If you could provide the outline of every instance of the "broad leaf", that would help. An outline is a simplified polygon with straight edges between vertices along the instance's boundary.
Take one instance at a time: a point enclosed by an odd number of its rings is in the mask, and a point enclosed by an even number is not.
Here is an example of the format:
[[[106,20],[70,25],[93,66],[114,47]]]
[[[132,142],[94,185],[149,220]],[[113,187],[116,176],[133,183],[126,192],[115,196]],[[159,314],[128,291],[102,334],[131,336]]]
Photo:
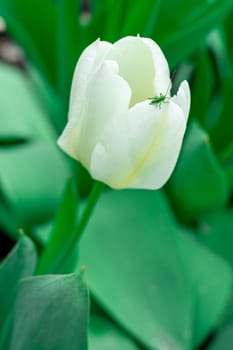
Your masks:
[[[8,66],[4,64],[0,64],[0,82],[1,86],[0,93],[0,106],[1,118],[0,141],[2,144],[6,141],[22,141],[43,140],[48,140],[55,139],[56,135],[52,127],[49,122],[47,114],[43,111],[43,106],[39,104],[39,97],[36,92],[36,85],[27,76],[16,69]]]
[[[12,326],[12,317],[13,307],[15,300],[15,294],[19,283],[21,279],[25,277],[30,276],[34,273],[36,267],[37,259],[37,254],[36,249],[33,243],[29,238],[24,235],[21,235],[20,239],[14,248],[1,264],[0,267],[0,336],[0,349],[3,350],[8,349],[8,344],[10,339],[10,335]]]
[[[233,267],[233,253],[232,249],[233,245],[233,211],[230,209],[227,209],[215,212],[214,212],[203,218],[201,220],[198,226],[199,238],[206,246],[212,250],[217,254],[221,256]]]
[[[188,349],[193,348],[199,344],[215,326],[228,300],[231,289],[231,272],[228,266],[189,237],[187,233],[180,233],[179,228],[174,219],[165,198],[161,192],[135,191],[108,192],[103,195],[98,205],[81,243],[80,248],[80,262],[87,265],[88,280],[91,290],[95,297],[117,322],[135,337],[142,344],[150,349]],[[216,274],[211,273],[212,265]]]
[[[213,341],[207,349],[208,350],[229,350],[232,348],[233,340],[233,324],[231,324],[223,330],[222,330],[216,334],[216,336]]]
[[[194,311],[193,334],[193,345],[196,347],[201,344],[213,328],[217,326],[227,304],[230,299],[232,286],[232,273],[230,267],[222,260],[199,244],[197,240],[189,234],[187,233],[181,236],[179,242],[178,241],[184,259],[184,263],[187,269],[187,275],[190,279],[190,283],[192,287],[193,297],[193,301],[195,306]]]
[[[168,189],[177,210],[182,219],[187,220],[195,219],[209,211],[223,206],[227,201],[229,193],[228,182],[227,177],[220,165],[211,147],[208,135],[196,124],[193,122],[187,132],[182,151],[175,170],[169,183]]]
[[[199,120],[202,126],[206,127],[207,123],[207,115],[209,111],[215,81],[214,80],[214,67],[211,61],[210,53],[206,49],[202,49],[197,57],[196,62],[195,72],[194,79],[191,90],[192,90],[192,98],[190,116],[189,118]]]
[[[87,350],[87,329],[88,307],[88,295],[86,286],[83,280],[83,271],[79,274],[61,275],[51,275],[29,278],[22,281],[20,285],[17,297],[14,316],[14,325],[11,343],[10,350],[62,350],[66,349],[73,350]]]
[[[25,277],[30,276],[34,273],[37,261],[37,255],[35,247],[32,241],[26,235],[21,235],[20,239],[14,248],[7,257],[0,265],[0,327],[2,326],[3,322],[12,306],[13,301],[16,288],[20,280]]]
[[[32,143],[9,148],[3,147],[0,153],[0,178],[4,193],[15,214],[23,228],[36,223],[39,223],[48,219],[54,214],[59,200],[64,183],[68,176],[68,172],[62,156],[56,147],[46,143]]]
[[[89,350],[139,350],[138,346],[134,344],[132,340],[124,335],[120,330],[109,321],[102,317],[98,316],[92,315],[90,319],[89,342]]]
[[[0,15],[6,20],[8,28],[13,37],[15,38],[24,49],[30,58],[40,69],[43,73],[45,78],[55,87],[57,83],[57,75],[56,71],[57,67],[56,62],[57,46],[57,42],[56,38],[57,34],[57,16],[56,1],[46,0],[42,0],[33,2],[29,2],[26,0],[0,0]]]
[[[182,0],[177,0],[175,1],[163,1],[152,36],[159,41],[169,60],[170,65],[173,67],[182,59],[199,47],[201,42],[204,42],[205,38],[209,31],[222,21],[233,7],[233,0],[227,0],[207,1],[197,0],[186,1]]]

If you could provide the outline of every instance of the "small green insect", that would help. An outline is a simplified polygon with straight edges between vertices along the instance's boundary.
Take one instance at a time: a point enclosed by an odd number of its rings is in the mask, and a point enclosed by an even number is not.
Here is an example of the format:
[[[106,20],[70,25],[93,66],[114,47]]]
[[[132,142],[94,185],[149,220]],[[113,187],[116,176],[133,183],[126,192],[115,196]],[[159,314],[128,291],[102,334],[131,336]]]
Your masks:
[[[150,101],[151,99],[150,105],[154,105],[159,107],[159,110],[161,107],[163,102],[164,103],[168,103],[170,98],[171,97],[167,95],[168,92],[171,87],[171,83],[174,77],[175,71],[174,71],[172,75],[171,80],[168,86],[167,90],[165,94],[160,93],[160,94],[152,98],[149,98]]]
[[[161,92],[160,95],[156,96],[152,98],[149,98],[150,101],[151,99],[150,105],[155,105],[159,107],[160,109],[163,102],[164,103],[168,103],[170,97],[168,96],[167,95],[167,91],[165,95],[164,96]]]

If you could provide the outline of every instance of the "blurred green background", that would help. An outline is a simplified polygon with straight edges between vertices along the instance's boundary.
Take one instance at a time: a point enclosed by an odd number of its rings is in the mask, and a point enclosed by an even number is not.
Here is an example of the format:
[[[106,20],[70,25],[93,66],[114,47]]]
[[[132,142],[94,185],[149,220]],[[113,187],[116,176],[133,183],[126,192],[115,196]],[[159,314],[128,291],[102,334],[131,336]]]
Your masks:
[[[233,0],[94,0],[90,1],[72,0],[0,0],[0,50],[0,252],[2,260],[18,240],[13,252],[4,260],[0,268],[0,349],[20,350],[87,349],[86,334],[88,328],[89,350],[134,350],[138,349],[173,350],[233,350],[233,305],[232,282],[233,254],[233,210],[232,205],[233,173]],[[173,86],[174,93],[182,79],[187,79],[191,85],[192,103],[188,126],[180,158],[172,177],[161,191],[105,191],[80,243],[70,255],[65,272],[72,272],[84,263],[87,268],[86,277],[91,299],[91,314],[89,327],[87,322],[88,304],[86,286],[80,274],[77,279],[49,275],[48,261],[55,260],[61,246],[67,242],[93,184],[93,180],[81,166],[63,154],[55,143],[66,122],[72,73],[79,55],[86,46],[98,38],[113,42],[124,36],[139,34],[154,39],[163,49],[172,71],[176,71]],[[29,310],[44,310],[37,317]],[[18,283],[24,276],[28,278],[22,282],[16,297]],[[60,313],[58,318],[50,316],[55,310]],[[41,273],[44,277],[27,277]],[[56,302],[48,302],[56,294]],[[37,341],[31,341],[36,331]]]

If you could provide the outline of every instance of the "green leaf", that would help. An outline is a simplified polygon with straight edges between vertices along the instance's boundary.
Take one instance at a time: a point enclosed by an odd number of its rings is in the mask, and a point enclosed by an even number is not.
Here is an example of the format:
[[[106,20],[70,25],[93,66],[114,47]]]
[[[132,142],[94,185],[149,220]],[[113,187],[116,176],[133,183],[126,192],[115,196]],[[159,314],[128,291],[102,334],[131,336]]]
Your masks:
[[[80,13],[78,5],[78,1],[72,0],[60,0],[57,2],[58,18],[58,75],[60,95],[66,102],[66,108],[68,103],[69,97],[69,93],[72,77],[73,72],[78,58],[81,52],[80,42],[81,36],[81,28],[79,19]]]
[[[8,346],[12,324],[12,308],[14,304],[15,299],[15,295],[18,284],[21,279],[25,277],[30,276],[34,273],[36,267],[37,261],[37,253],[35,247],[33,243],[29,238],[24,235],[21,235],[18,242],[14,248],[1,264],[0,267],[0,330],[1,328],[0,337],[0,349],[5,350]]]
[[[194,79],[192,86],[192,100],[190,114],[190,118],[194,119],[199,120],[202,126],[206,127],[207,123],[206,119],[208,114],[212,96],[215,82],[214,77],[214,67],[211,60],[209,53],[205,47],[199,53],[197,57],[196,64]]]
[[[11,209],[6,203],[4,196],[0,193],[0,227],[3,228],[8,235],[15,240],[18,238],[19,234],[19,228],[20,226],[17,219],[13,213]]]
[[[48,117],[39,103],[39,98],[36,92],[36,86],[27,76],[15,68],[0,63],[0,106],[1,118],[0,141],[1,144],[8,141],[22,141],[43,140],[49,140],[57,138],[55,132],[49,122]]]
[[[189,234],[185,233],[179,241],[179,243],[184,259],[184,263],[187,269],[187,276],[189,276],[194,298],[194,305],[193,342],[195,348],[202,342],[213,328],[216,327],[223,313],[225,307],[231,296],[232,284],[232,272],[229,265],[199,244],[197,240]]]
[[[56,1],[42,0],[34,2],[29,2],[26,0],[0,0],[0,15],[6,20],[8,29],[12,35],[24,49],[29,57],[39,68],[43,73],[44,77],[55,87],[57,83],[56,78],[57,63],[56,65],[57,43],[57,24]]]
[[[169,193],[177,211],[183,220],[191,220],[195,219],[209,211],[223,206],[227,202],[229,188],[226,175],[217,160],[210,145],[208,136],[196,123],[192,123],[187,131],[187,133],[179,160],[168,186]]]
[[[54,213],[64,182],[67,178],[69,169],[64,157],[56,145],[56,134],[48,119],[39,100],[35,85],[26,75],[21,73],[15,69],[5,65],[0,64],[0,81],[1,85],[0,94],[0,109],[1,119],[0,142],[0,178],[1,190],[13,213],[21,226],[26,226],[46,220]]]
[[[24,235],[21,235],[20,239],[14,248],[7,257],[0,265],[0,328],[3,324],[4,320],[12,306],[13,300],[14,300],[15,290],[20,280],[25,277],[30,276],[34,273],[37,261],[37,255],[35,247],[33,243],[30,238]]]
[[[229,48],[228,50],[226,36],[222,27],[223,26],[219,26],[219,27],[213,30],[209,35],[207,39],[208,46],[212,53],[216,66],[218,73],[218,75],[221,81],[224,82],[229,79],[229,76],[232,75],[232,70],[230,57],[229,52]]]
[[[233,267],[233,253],[232,249],[233,243],[233,210],[229,209],[225,209],[220,211],[214,212],[205,217],[200,220],[198,227],[199,239],[209,248],[217,254],[221,256]]]
[[[122,31],[122,36],[133,34],[135,35],[140,34],[144,36],[151,36],[152,33],[156,25],[159,14],[160,7],[162,6],[162,0],[149,0],[147,1],[136,0],[127,2],[129,3],[125,5],[122,10],[124,11],[126,6],[127,12],[125,15],[125,22]]]
[[[61,275],[51,275],[28,278],[24,280],[20,284],[15,307],[14,318],[14,325],[11,343],[10,350],[62,350],[66,349],[73,350],[87,350],[87,332],[88,310],[88,295],[87,288],[83,280],[83,271],[79,274]]]
[[[87,265],[87,275],[90,288],[95,298],[117,322],[136,338],[143,346],[152,349],[160,349],[165,348],[182,350],[195,348],[215,326],[227,302],[231,289],[231,272],[228,266],[197,243],[186,234],[180,233],[180,229],[173,217],[165,197],[162,192],[142,191],[110,191],[102,196],[94,214],[80,243],[80,263]],[[216,274],[211,273],[212,265]]]
[[[229,141],[229,144],[225,146],[224,147],[222,151],[222,152],[219,153],[219,158],[225,171],[232,189],[233,185],[233,142]],[[231,124],[229,124],[229,126],[228,130],[232,129],[231,128]],[[224,127],[220,130],[224,130],[225,129],[225,125]],[[226,123],[230,122],[225,120]],[[221,125],[218,126],[221,128]]]
[[[221,0],[211,1],[193,0],[189,1],[179,0],[174,1],[163,1],[156,23],[153,33],[153,37],[158,40],[165,52],[171,66],[173,67],[189,54],[193,52],[205,40],[205,36],[222,21],[233,7],[233,1],[229,0],[219,1]]]
[[[108,320],[100,316],[92,315],[90,319],[89,340],[89,350],[139,350],[138,346],[136,346],[130,338],[128,338]]]
[[[173,220],[167,208],[167,204],[164,197],[157,192],[137,191],[124,191],[116,192],[112,191],[102,196],[82,241],[80,243],[80,263],[87,264],[87,276],[91,290],[95,297],[117,321],[131,333],[146,347],[150,349],[164,348],[181,349],[187,349],[191,339],[192,307],[191,291],[186,279],[181,260],[175,248],[176,237],[173,228]]]
[[[124,0],[117,0],[119,1],[110,0],[106,6],[109,9],[107,18],[106,19],[106,27],[104,35],[104,39],[111,42],[114,42],[119,39],[120,33],[122,28],[122,24],[124,20],[123,16],[127,13],[126,10],[126,6],[128,5],[129,1],[125,2]]]
[[[223,28],[224,30],[225,36],[227,43],[227,48],[229,52],[232,61],[233,57],[233,49],[231,45],[231,41],[232,37],[231,32],[232,34],[232,11],[231,11],[228,16],[225,20],[223,24]]]
[[[46,273],[50,273],[54,272],[52,267],[56,266],[57,259],[59,259],[59,253],[69,239],[75,228],[77,222],[79,202],[74,182],[71,178],[67,183],[63,194],[61,202],[54,225],[51,236],[50,240],[47,245],[42,254],[39,265],[37,273],[40,274]],[[71,270],[76,264],[72,264],[72,257],[70,257],[70,260],[66,262],[67,270]],[[69,218],[69,220],[66,219]]]
[[[217,150],[215,151],[224,153],[229,146],[231,149],[231,166],[232,164],[232,140],[233,128],[231,120],[231,102],[233,91],[232,85],[233,83],[233,77],[230,75],[228,81],[222,86],[221,93],[221,102],[220,111],[217,118],[215,122],[209,130],[214,147]],[[218,131],[221,130],[221,132]]]
[[[54,144],[53,146],[47,143],[32,143],[14,147],[2,147],[0,154],[0,179],[3,192],[11,207],[23,228],[33,224],[48,220],[55,211],[59,200],[64,183],[68,176],[68,171],[61,154]]]
[[[207,350],[229,350],[232,348],[233,340],[233,324],[231,324],[223,330],[217,333],[216,338],[215,337],[213,343],[210,344],[210,346],[208,346]]]
[[[94,41],[98,38],[100,38],[103,40],[115,40],[112,38],[107,37],[107,30],[108,24],[115,15],[113,10],[117,9],[114,4],[114,0],[98,0],[93,2],[97,3],[91,6],[91,11],[89,19],[85,21],[85,17],[81,19],[82,34],[80,40],[81,38],[81,45],[82,49],[83,49]],[[118,16],[117,12],[116,16]],[[119,38],[117,35],[117,39]],[[118,0],[121,1],[123,0]]]
[[[223,314],[219,323],[219,330],[221,330],[228,326],[229,324],[233,324],[233,290],[231,293],[231,296],[224,310]]]

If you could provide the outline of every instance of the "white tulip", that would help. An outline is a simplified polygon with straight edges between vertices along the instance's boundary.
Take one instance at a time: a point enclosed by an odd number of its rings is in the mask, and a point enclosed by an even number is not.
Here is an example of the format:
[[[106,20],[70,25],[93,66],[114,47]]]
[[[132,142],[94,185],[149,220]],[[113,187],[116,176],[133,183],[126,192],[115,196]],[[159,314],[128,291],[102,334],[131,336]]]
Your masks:
[[[170,97],[171,84],[168,64],[164,55],[159,47],[152,39],[128,36],[113,44],[98,40],[86,48],[82,54],[75,69],[71,91],[68,122],[58,141],[59,146],[69,155],[82,163],[94,178],[103,182],[115,189],[134,188],[157,189],[164,185],[172,173],[179,155],[185,130],[190,107],[190,91],[188,83],[184,80],[180,85],[177,95]],[[151,104],[151,98],[162,94],[168,97],[159,104]]]

